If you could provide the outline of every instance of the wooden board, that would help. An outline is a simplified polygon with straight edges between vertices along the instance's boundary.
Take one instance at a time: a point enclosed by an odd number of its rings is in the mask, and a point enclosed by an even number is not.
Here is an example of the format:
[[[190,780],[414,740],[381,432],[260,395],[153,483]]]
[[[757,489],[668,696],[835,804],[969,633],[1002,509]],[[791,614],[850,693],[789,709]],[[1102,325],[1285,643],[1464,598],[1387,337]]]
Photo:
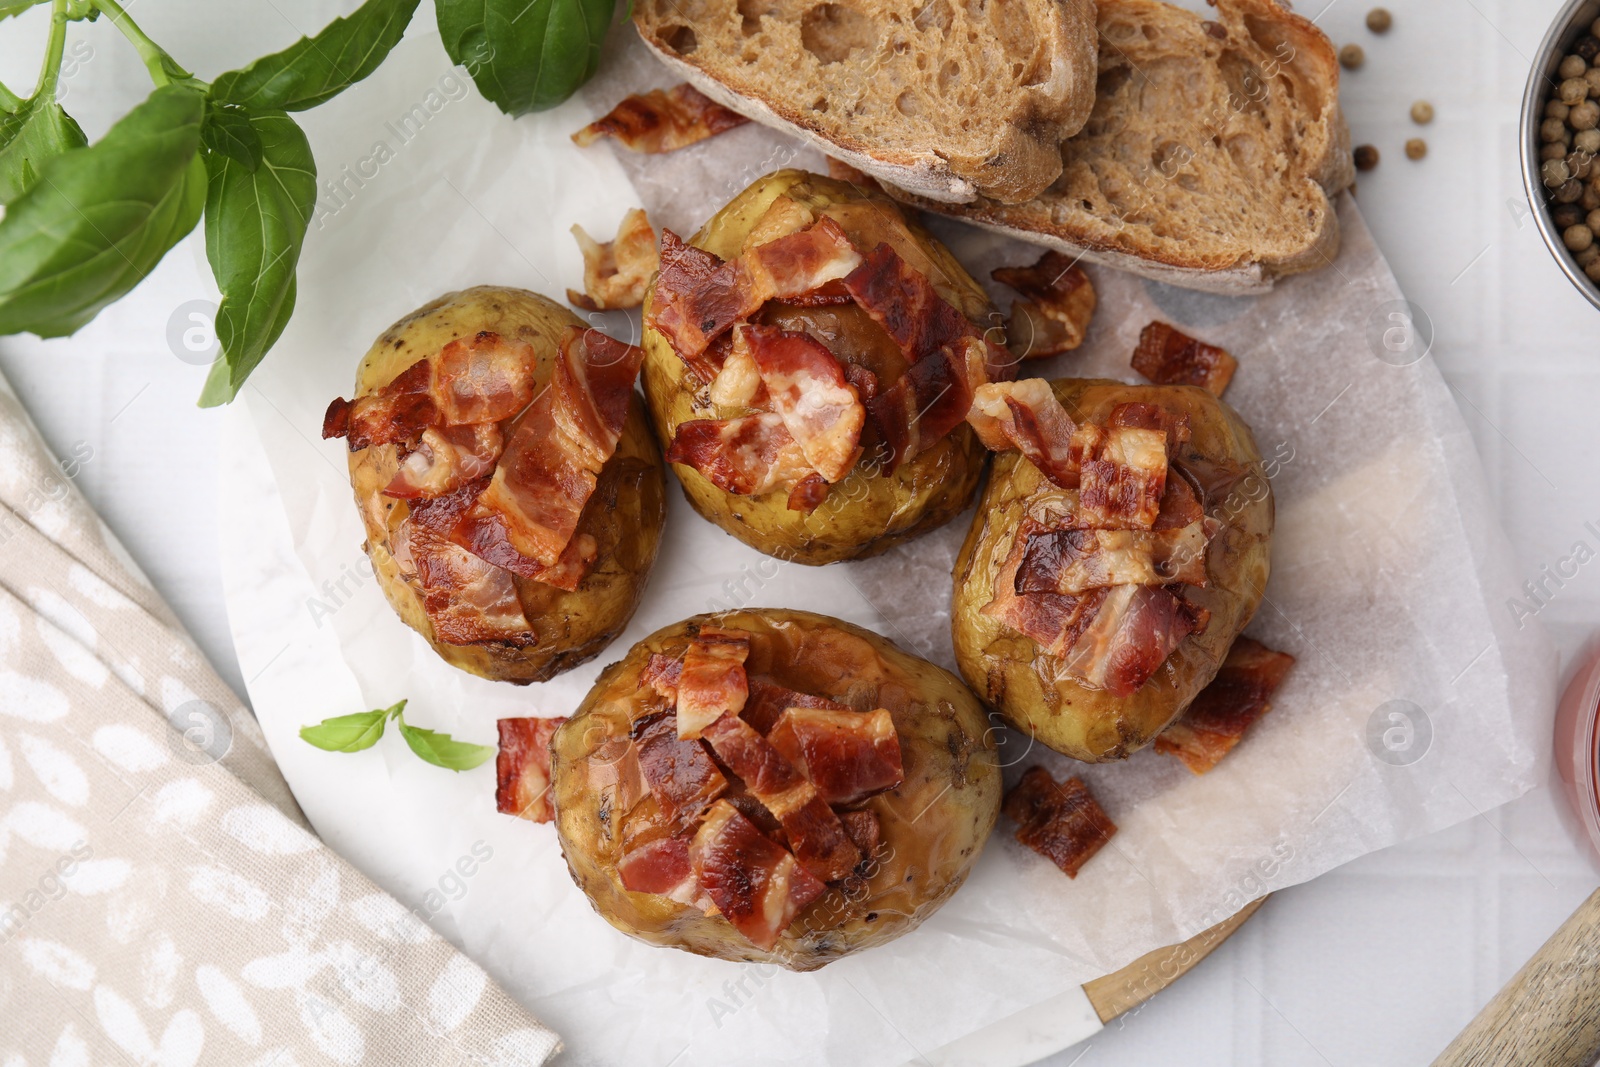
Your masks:
[[[1106,1023],[1142,1004],[1183,976],[1237,930],[1260,908],[1267,898],[1263,897],[1245,906],[1241,911],[1183,943],[1150,952],[1118,971],[1087,983],[1083,987],[1102,1022]]]

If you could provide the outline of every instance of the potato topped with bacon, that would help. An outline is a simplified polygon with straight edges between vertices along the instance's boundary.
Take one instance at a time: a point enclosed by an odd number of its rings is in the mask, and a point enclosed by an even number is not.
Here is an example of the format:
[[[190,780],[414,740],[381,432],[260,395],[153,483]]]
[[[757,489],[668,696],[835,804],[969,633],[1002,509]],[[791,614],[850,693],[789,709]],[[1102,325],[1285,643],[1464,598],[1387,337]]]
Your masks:
[[[869,632],[822,615],[775,609],[698,616],[652,634],[604,672],[575,714],[555,731],[549,750],[557,832],[573,878],[601,915],[623,932],[645,941],[724,959],[769,962],[802,972],[903,935],[934,912],[964,882],[997,818],[1002,786],[983,707],[957,678]]]
[[[443,296],[399,321],[379,337],[358,368],[354,399],[333,401],[325,417],[323,436],[347,439],[352,483],[367,535],[365,547],[384,593],[403,621],[422,634],[445,660],[480,677],[523,683],[545,680],[596,655],[622,630],[635,609],[658,549],[665,513],[664,474],[642,402],[633,389],[643,351],[587,328],[571,312],[543,296],[518,289],[482,286]]]
[[[961,672],[1010,722],[1059,752],[1090,763],[1120,759],[1153,741],[1216,675],[1230,648],[1259,605],[1268,576],[1274,512],[1271,488],[1252,434],[1236,413],[1212,393],[1192,385],[1132,386],[1110,381],[1029,379],[980,388],[969,420],[987,445],[1001,451],[954,570],[953,639]]]
[[[977,485],[986,456],[963,420],[977,386],[1011,378],[1015,362],[984,292],[942,245],[886,198],[829,178],[787,169],[760,178],[715,215],[686,245],[668,230],[662,236],[661,269],[645,303],[645,388],[660,439],[691,503],[701,514],[760,551],[804,563],[821,564],[873,555],[948,521],[965,507]]]

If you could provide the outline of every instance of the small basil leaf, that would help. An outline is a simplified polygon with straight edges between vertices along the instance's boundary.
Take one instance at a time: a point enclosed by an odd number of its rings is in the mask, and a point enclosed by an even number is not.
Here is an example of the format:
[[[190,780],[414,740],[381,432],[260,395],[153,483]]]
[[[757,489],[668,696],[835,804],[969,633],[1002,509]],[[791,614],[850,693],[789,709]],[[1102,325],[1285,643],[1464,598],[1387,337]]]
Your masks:
[[[208,104],[205,121],[201,133],[202,143],[207,150],[227,157],[241,164],[250,172],[254,172],[261,163],[262,145],[260,137],[251,124],[249,114],[241,108],[213,103]]]
[[[450,735],[408,725],[401,717],[399,724],[401,735],[415,754],[430,764],[457,771],[472,769],[480,765],[497,753],[497,746],[473,744],[454,740]]]
[[[600,45],[614,14],[615,0],[435,0],[438,28],[451,61],[465,66],[481,93],[504,112],[514,116],[554,107],[567,99],[594,74],[599,62]]]
[[[26,102],[19,111],[0,117],[0,204],[10,204],[23,194],[36,180],[45,162],[49,159],[86,145],[87,141],[80,127],[55,101],[35,98]]]
[[[369,0],[348,17],[336,19],[313,37],[305,37],[281,52],[258,59],[242,70],[221,74],[212,85],[213,98],[226,102],[261,108],[300,111],[320,104],[372,73],[402,36],[420,0]]]
[[[308,743],[323,750],[337,752],[354,752],[372,747],[383,735],[388,717],[388,708],[330,718],[316,725],[304,727],[299,731],[299,736]]]
[[[215,321],[223,358],[214,364],[200,400],[203,407],[229,402],[283,331],[294,305],[296,267],[317,194],[315,163],[304,133],[284,111],[248,112],[247,123],[261,145],[261,164],[253,171],[230,156],[214,153],[207,158],[210,176],[205,215],[207,255],[223,297]]]
[[[16,16],[39,4],[47,2],[49,0],[0,0],[0,19]]]
[[[198,151],[204,109],[204,95],[182,84],[159,87],[92,146],[57,155],[46,163],[38,181],[11,205],[0,224],[0,335],[28,331],[45,338],[71,334],[139,283],[199,219],[206,195],[206,171]]]

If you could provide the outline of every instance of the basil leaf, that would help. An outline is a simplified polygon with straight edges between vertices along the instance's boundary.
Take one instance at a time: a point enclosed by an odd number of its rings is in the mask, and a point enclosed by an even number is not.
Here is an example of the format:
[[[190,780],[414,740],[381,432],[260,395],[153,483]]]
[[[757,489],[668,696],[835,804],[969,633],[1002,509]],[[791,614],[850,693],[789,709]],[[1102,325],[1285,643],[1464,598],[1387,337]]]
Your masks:
[[[303,727],[298,734],[305,741],[320,749],[337,752],[354,752],[372,747],[382,737],[388,719],[399,712],[406,702],[402,701],[397,705],[388,708],[330,718],[316,725]]]
[[[259,59],[242,70],[221,74],[213,83],[212,96],[220,101],[260,108],[300,111],[320,104],[372,73],[402,36],[420,0],[369,0],[348,17],[336,19],[313,37],[304,37],[283,51]]]
[[[601,43],[614,14],[615,0],[435,0],[438,27],[451,62],[464,65],[482,94],[508,114],[515,116],[556,106],[572,95],[597,70]]]
[[[473,744],[454,740],[450,735],[408,725],[401,717],[399,724],[401,735],[415,754],[430,764],[457,771],[475,768],[496,754],[497,746]]]
[[[0,0],[0,19],[19,15],[33,7],[49,1],[47,0]]]
[[[209,185],[205,213],[206,253],[223,296],[215,322],[223,356],[213,367],[200,399],[202,407],[229,402],[283,331],[294,305],[296,267],[317,194],[315,163],[306,137],[294,120],[282,111],[247,112],[247,124],[261,145],[260,165],[252,170],[231,156],[219,153],[208,154]]]
[[[198,152],[205,97],[186,85],[167,85],[156,90],[94,145],[49,159],[36,183],[12,204],[0,224],[0,334],[30,331],[42,337],[65,336],[89,322],[99,311],[131,290],[198,221],[206,195],[206,170]]]
[[[210,152],[220,154],[239,162],[252,172],[261,164],[262,146],[260,137],[251,125],[249,115],[244,109],[209,102],[201,134],[202,145]]]
[[[26,102],[20,110],[0,117],[0,204],[11,204],[35,183],[46,160],[88,144],[78,124],[53,100],[35,98]]]

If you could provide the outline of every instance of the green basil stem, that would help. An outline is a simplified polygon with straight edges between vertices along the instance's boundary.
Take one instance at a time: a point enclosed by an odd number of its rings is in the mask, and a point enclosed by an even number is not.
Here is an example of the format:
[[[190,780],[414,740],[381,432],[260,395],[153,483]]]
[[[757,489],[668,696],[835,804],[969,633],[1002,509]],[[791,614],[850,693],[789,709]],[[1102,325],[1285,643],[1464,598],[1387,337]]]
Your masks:
[[[61,66],[63,61],[67,20],[67,0],[54,0],[49,35],[44,62],[32,97],[39,100],[54,101]]]
[[[17,96],[3,84],[0,84],[0,111],[11,115],[21,108],[26,101]]]
[[[155,85],[159,87],[170,83],[175,73],[181,78],[189,78],[188,72],[180,69],[167,53],[141,30],[116,0],[92,0],[93,6],[108,16],[122,34],[136,48]],[[65,0],[55,0],[58,10],[63,10]]]

